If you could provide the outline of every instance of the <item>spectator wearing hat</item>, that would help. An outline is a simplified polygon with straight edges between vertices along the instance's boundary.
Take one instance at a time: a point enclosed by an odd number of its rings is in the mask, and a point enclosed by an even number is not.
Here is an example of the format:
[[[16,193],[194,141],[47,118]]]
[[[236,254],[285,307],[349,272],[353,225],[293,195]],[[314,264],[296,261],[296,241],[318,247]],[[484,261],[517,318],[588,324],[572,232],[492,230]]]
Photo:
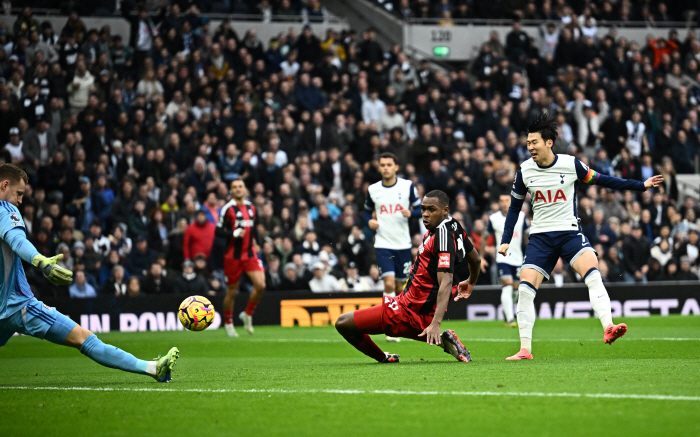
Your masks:
[[[135,239],[136,243],[135,248],[126,256],[125,267],[130,275],[138,275],[142,276],[146,275],[148,267],[155,257],[155,252],[149,247],[145,235],[138,235]]]
[[[207,258],[210,256],[214,240],[216,227],[212,222],[207,219],[206,211],[198,210],[195,216],[195,220],[187,227],[184,233],[184,237],[182,249],[182,254],[185,259],[192,259],[197,255],[202,254]]]
[[[679,264],[678,271],[671,278],[672,280],[691,281],[698,281],[698,275],[691,270],[691,264],[690,260],[688,256],[684,255],[679,258]]]
[[[6,161],[21,167],[25,159],[23,148],[24,144],[20,137],[20,133],[18,127],[13,127],[9,129],[9,142],[5,144],[4,149],[9,152],[10,156],[10,161]]]
[[[292,261],[284,265],[281,287],[281,291],[286,291],[309,290],[309,282],[305,275],[299,275],[298,272],[297,267]]]
[[[199,275],[195,271],[194,267],[194,262],[190,260],[185,260],[182,265],[182,274],[176,278],[174,284],[175,292],[180,294],[195,295],[203,296],[207,294],[208,288],[206,281]]]
[[[324,293],[341,291],[341,287],[340,282],[326,271],[326,266],[321,262],[316,262],[313,266],[313,277],[309,282],[309,287],[313,293]]]
[[[370,286],[359,274],[357,264],[353,262],[349,262],[345,269],[345,278],[340,279],[339,283],[341,291],[354,292],[370,291]]]

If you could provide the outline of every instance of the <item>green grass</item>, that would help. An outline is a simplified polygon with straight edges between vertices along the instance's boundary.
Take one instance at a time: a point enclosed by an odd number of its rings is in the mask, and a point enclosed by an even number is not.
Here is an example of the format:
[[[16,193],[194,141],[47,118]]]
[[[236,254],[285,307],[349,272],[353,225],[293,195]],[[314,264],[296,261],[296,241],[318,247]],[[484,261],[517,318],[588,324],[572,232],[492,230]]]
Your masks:
[[[101,435],[107,436],[218,435],[255,436],[348,436],[525,435],[700,435],[700,317],[653,317],[628,320],[629,334],[611,346],[602,344],[602,330],[596,320],[541,320],[535,325],[534,362],[507,362],[503,359],[519,350],[517,329],[505,329],[500,322],[443,322],[443,328],[454,328],[475,359],[470,363],[459,363],[440,349],[409,340],[392,345],[375,336],[381,348],[401,355],[400,365],[377,365],[343,341],[331,327],[317,328],[257,327],[253,337],[239,329],[240,339],[228,339],[222,330],[210,332],[113,333],[100,335],[101,339],[149,360],[175,344],[181,351],[171,384],[157,384],[150,378],[102,368],[74,350],[26,337],[14,337],[0,352],[0,387],[93,388],[89,391],[45,389],[0,389],[0,434],[30,436]],[[574,397],[578,394],[605,394],[687,396],[691,399]],[[479,395],[472,392],[531,394],[526,396],[504,395]],[[665,337],[695,339],[682,341],[650,340]],[[567,396],[535,396],[531,393],[572,394]],[[355,390],[352,394],[328,391]]]

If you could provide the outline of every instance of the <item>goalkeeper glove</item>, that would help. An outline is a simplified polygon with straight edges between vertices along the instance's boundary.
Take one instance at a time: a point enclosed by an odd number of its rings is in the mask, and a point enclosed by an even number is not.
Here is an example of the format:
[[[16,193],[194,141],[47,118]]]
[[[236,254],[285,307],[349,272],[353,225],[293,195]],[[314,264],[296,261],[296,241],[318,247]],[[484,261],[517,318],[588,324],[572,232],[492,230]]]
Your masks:
[[[62,254],[49,258],[39,254],[33,258],[32,263],[34,266],[40,268],[43,272],[44,276],[52,283],[56,285],[69,285],[72,281],[73,272],[56,264],[64,258]]]

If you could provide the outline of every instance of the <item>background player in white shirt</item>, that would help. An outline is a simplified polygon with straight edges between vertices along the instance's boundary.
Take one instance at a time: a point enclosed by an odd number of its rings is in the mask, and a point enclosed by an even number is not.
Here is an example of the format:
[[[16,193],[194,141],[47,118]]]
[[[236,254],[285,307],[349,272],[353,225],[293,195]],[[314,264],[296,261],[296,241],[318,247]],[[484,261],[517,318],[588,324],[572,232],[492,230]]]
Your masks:
[[[533,213],[529,242],[521,269],[517,317],[521,340],[521,350],[507,360],[532,359],[532,331],[535,319],[534,297],[544,278],[548,278],[560,255],[582,277],[589,290],[591,304],[604,329],[604,342],[610,344],[627,332],[626,324],[613,325],[610,300],[598,268],[596,253],[581,230],[577,216],[576,187],[579,180],[589,184],[596,184],[609,188],[642,191],[657,186],[663,182],[663,176],[653,176],[644,182],[617,178],[600,174],[586,166],[573,156],[553,154],[552,147],[557,137],[557,125],[555,119],[544,112],[528,127],[527,147],[532,157],[520,165],[511,192],[511,201],[498,253],[507,255],[514,227],[517,221],[526,194],[530,194]]]
[[[384,282],[384,295],[394,297],[401,291],[408,277],[412,263],[411,254],[411,239],[408,220],[412,217],[421,217],[420,202],[416,189],[411,181],[395,176],[398,169],[397,161],[395,155],[391,153],[382,153],[379,158],[379,169],[382,175],[382,180],[369,186],[365,204],[364,217],[368,224],[369,228],[376,231],[375,240],[375,249],[380,275]],[[400,341],[400,339],[387,336],[387,341]],[[372,218],[374,212],[377,218]]]
[[[523,262],[523,253],[522,248],[525,235],[529,228],[525,214],[521,211],[513,231],[509,253],[505,256],[496,252],[496,259],[498,274],[502,284],[501,302],[506,326],[511,327],[516,327],[513,309],[513,289],[518,286],[514,282],[518,282],[520,274],[520,269]],[[501,194],[498,199],[499,205],[499,211],[489,216],[486,233],[493,236],[496,244],[501,241],[505,225],[508,209],[511,203],[511,196],[507,194]],[[485,245],[486,238],[482,238],[482,246]],[[481,252],[483,253],[483,246]]]

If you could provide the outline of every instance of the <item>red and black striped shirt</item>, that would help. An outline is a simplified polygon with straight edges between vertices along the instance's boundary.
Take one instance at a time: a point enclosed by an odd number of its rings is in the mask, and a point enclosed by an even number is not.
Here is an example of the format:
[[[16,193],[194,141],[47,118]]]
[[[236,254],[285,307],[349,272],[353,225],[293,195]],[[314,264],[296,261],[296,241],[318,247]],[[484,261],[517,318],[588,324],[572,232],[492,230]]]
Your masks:
[[[258,258],[254,246],[256,210],[252,203],[246,201],[242,204],[238,204],[235,200],[231,200],[222,208],[219,214],[219,219],[217,223],[217,235],[228,237],[227,255],[232,255],[234,259],[239,259],[243,260],[251,258]],[[243,237],[237,238],[233,236],[233,232],[238,229],[244,229],[245,233]]]
[[[462,262],[465,256],[473,250],[473,246],[460,224],[450,217],[444,221],[437,227],[425,234],[417,256],[409,273],[409,278],[403,293],[396,299],[417,314],[434,315],[439,287],[438,272],[453,273],[453,285],[459,284],[460,279],[455,273],[455,266]]]

